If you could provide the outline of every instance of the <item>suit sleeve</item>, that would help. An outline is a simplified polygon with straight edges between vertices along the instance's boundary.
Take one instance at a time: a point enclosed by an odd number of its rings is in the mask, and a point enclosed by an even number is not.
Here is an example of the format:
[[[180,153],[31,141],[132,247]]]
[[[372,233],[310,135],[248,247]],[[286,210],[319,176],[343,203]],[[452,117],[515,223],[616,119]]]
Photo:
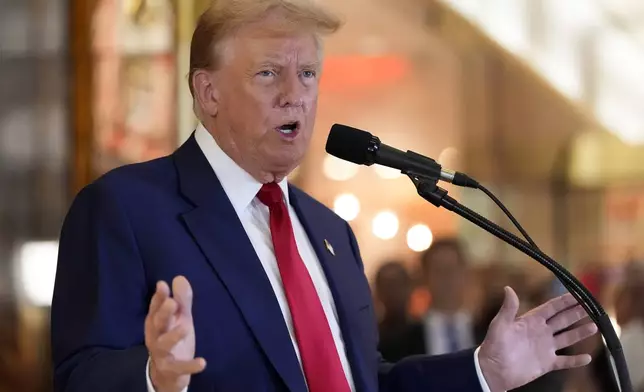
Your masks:
[[[147,313],[149,298],[143,265],[134,234],[125,210],[119,205],[113,191],[100,180],[86,188],[77,196],[66,218],[61,232],[56,280],[51,311],[51,333],[54,368],[54,391],[59,392],[104,391],[146,391],[146,363],[148,356],[144,343],[144,320]]]
[[[454,354],[435,356],[420,355],[406,358],[394,364],[384,360],[381,354],[377,353],[379,365],[378,372],[379,391],[386,392],[489,392],[483,380],[475,360],[475,349],[462,351]],[[347,223],[351,245],[356,259],[359,264],[360,268],[364,270],[364,266],[355,235]]]

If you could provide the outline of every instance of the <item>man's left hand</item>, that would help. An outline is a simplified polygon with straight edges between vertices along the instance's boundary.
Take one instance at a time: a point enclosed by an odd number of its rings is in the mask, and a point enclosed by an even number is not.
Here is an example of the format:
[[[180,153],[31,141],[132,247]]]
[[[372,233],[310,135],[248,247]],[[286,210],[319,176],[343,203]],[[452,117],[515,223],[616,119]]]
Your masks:
[[[569,356],[557,355],[557,351],[566,348],[591,336],[597,332],[595,324],[587,323],[568,330],[568,328],[586,318],[587,314],[572,295],[568,294],[558,297],[518,317],[519,301],[516,293],[510,288],[506,286],[503,306],[490,325],[486,337],[479,350],[479,362],[481,370],[492,392],[506,391],[520,387],[552,371],[584,366],[590,363],[591,357],[587,354]]]

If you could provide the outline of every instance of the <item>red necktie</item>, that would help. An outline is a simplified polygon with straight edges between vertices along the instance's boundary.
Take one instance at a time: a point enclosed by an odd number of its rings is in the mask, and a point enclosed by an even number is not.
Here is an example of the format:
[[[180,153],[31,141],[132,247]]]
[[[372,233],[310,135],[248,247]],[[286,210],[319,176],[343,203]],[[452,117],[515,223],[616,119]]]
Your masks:
[[[288,304],[290,309],[295,335],[299,349],[305,377],[310,392],[349,392],[350,388],[343,370],[329,325],[315,287],[306,267],[298,251],[288,210],[284,202],[281,189],[276,183],[264,184],[257,196],[261,202],[269,207],[270,215],[270,226],[273,245]]]

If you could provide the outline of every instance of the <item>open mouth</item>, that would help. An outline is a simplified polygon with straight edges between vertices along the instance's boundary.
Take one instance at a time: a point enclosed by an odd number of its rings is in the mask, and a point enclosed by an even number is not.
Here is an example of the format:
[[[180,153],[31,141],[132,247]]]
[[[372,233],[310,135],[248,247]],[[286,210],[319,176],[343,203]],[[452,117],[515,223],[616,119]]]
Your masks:
[[[295,122],[286,123],[276,128],[277,131],[281,134],[288,137],[292,137],[296,136],[300,128],[300,124],[299,121],[293,121]]]

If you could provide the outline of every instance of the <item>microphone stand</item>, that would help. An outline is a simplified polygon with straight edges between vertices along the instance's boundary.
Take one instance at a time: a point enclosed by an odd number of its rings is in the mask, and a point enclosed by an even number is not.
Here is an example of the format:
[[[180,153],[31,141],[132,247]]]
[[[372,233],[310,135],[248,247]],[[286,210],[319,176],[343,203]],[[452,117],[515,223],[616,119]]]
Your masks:
[[[615,368],[611,369],[614,377],[615,369],[621,392],[634,392],[620,340],[607,314],[600,304],[580,281],[562,266],[547,255],[520,238],[497,225],[470,209],[462,205],[456,200],[449,196],[447,191],[437,185],[438,178],[431,178],[422,174],[406,171],[405,173],[412,181],[416,187],[419,195],[437,207],[442,207],[455,213],[507,243],[540,263],[553,273],[586,311],[591,319],[597,326],[600,333],[604,338],[608,349],[614,360]]]

